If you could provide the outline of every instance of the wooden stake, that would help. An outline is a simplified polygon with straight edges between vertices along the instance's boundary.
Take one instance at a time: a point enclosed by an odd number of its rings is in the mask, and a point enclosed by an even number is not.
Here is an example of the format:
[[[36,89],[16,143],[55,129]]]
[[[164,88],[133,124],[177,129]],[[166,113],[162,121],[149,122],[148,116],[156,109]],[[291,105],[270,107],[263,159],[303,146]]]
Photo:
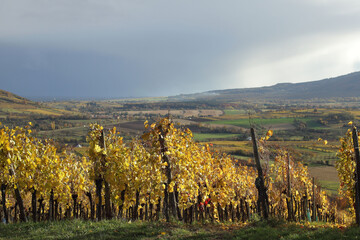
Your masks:
[[[355,182],[355,205],[356,221],[357,225],[359,225],[360,227],[360,156],[359,151],[358,134],[357,129],[354,125],[352,134],[353,138],[353,142],[355,154],[356,167]]]
[[[105,203],[105,216],[108,220],[112,218],[112,212],[111,207],[110,194],[111,190],[109,184],[104,178],[104,176],[102,176],[104,184],[105,196],[104,195]],[[101,132],[101,135],[99,141],[99,145],[106,153],[106,149],[105,138],[104,136],[105,134],[103,129]],[[101,160],[101,164],[103,168],[105,168],[106,160],[106,155],[102,154]]]
[[[6,186],[5,184],[1,184],[1,187],[2,201],[3,210],[5,222],[7,224],[9,223],[8,210],[7,212],[6,201]]]
[[[315,179],[313,176],[313,221],[316,221],[316,204],[315,189]]]
[[[288,202],[287,200],[288,206],[288,219],[289,221],[293,221],[293,206],[291,190],[290,167],[290,157],[288,153],[287,156],[287,178]]]
[[[258,172],[258,176],[255,183],[259,193],[259,201],[263,215],[264,219],[268,219],[268,199],[266,191],[264,184],[263,172],[262,171],[258,149],[256,138],[256,136],[254,128],[251,128],[251,135],[253,146],[255,161]]]

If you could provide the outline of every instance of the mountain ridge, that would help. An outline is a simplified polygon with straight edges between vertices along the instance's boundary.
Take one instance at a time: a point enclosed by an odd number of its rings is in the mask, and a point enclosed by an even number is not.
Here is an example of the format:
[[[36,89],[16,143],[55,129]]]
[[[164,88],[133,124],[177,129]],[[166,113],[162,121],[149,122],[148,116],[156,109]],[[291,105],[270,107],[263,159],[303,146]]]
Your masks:
[[[287,82],[283,83],[278,83],[274,85],[270,86],[247,88],[238,88],[217,90],[213,90],[199,93],[187,94],[183,94],[167,97],[167,101],[210,100],[222,101],[245,100],[263,99],[276,100],[300,100],[335,98],[360,97],[360,71],[354,72],[345,75],[308,82],[294,83]],[[30,100],[7,91],[0,89],[0,105],[13,104],[20,105],[25,104],[34,106],[38,106],[38,102]]]
[[[182,100],[190,99],[194,100],[195,99],[199,100],[205,98],[213,98],[225,100],[257,99],[278,99],[289,100],[304,99],[327,98],[334,98],[338,97],[342,98],[351,97],[360,97],[360,71],[336,77],[307,82],[295,83],[280,83],[270,86],[250,88],[241,88],[217,90],[213,90],[205,92],[192,94],[186,94],[170,97],[174,99],[184,99]]]

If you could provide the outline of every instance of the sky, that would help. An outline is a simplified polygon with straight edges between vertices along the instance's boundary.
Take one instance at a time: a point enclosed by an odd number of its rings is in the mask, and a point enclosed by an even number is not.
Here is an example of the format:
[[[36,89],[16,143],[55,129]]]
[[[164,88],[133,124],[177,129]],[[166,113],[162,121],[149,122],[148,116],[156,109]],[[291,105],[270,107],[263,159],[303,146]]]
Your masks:
[[[354,0],[136,0],[0,0],[0,88],[25,97],[68,98],[108,98],[166,96],[222,89],[268,86],[283,82],[301,82],[318,80],[341,75],[360,70],[360,1]]]

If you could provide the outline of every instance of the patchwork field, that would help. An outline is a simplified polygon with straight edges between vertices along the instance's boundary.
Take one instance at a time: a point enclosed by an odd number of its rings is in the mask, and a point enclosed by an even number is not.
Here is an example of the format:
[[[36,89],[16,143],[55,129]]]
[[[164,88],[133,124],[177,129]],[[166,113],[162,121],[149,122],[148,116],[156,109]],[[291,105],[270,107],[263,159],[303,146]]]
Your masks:
[[[337,170],[336,170],[334,166],[319,166],[317,167],[309,167],[309,171],[311,175],[317,179],[322,187],[330,193],[335,195],[338,194],[338,190],[340,185],[339,183]]]
[[[130,99],[94,101],[55,101],[43,103],[32,102],[5,92],[4,101],[0,101],[0,116],[2,123],[10,125],[22,125],[30,121],[34,122],[33,131],[37,137],[54,139],[62,144],[74,147],[79,145],[87,146],[86,137],[89,130],[89,123],[100,123],[107,129],[115,127],[124,137],[126,141],[139,136],[144,132],[144,121],[148,119],[150,123],[162,117],[170,115],[175,123],[192,130],[195,140],[201,143],[210,143],[213,149],[227,153],[245,162],[253,158],[252,148],[249,131],[250,126],[255,127],[258,137],[263,136],[270,128],[274,133],[267,145],[273,154],[270,160],[278,149],[287,149],[292,152],[297,161],[301,161],[309,167],[311,173],[323,186],[327,190],[335,194],[339,185],[334,165],[337,158],[336,153],[339,146],[339,139],[347,131],[347,122],[351,120],[356,121],[360,120],[360,110],[352,103],[347,107],[346,102],[342,105],[326,103],[307,103],[283,105],[279,104],[262,102],[257,103],[231,102],[227,103],[207,102],[169,102],[167,98]],[[327,139],[328,145],[318,142],[318,138]],[[85,152],[80,147],[78,154]]]

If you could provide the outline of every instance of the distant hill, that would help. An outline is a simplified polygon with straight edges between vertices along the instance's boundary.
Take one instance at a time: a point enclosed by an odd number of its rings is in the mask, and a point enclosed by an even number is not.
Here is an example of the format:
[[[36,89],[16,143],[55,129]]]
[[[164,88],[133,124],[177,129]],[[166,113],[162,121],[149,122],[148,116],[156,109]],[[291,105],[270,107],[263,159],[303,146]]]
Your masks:
[[[257,99],[277,99],[281,100],[302,99],[327,98],[334,98],[339,97],[343,98],[350,97],[360,97],[360,72],[356,72],[345,75],[316,81],[300,83],[280,83],[273,86],[266,87],[218,90],[210,91],[202,93],[176,96],[172,99],[183,100],[190,100],[211,99],[224,100]]]
[[[24,103],[30,104],[34,104],[33,102],[25,98],[19,96],[7,91],[3,90],[0,89],[0,104],[5,104],[3,103],[10,104],[26,104]]]
[[[44,106],[40,103],[32,101],[14,94],[10,92],[0,89],[0,118],[4,118],[9,116],[14,117],[21,117],[34,114],[38,115],[53,116],[57,116],[65,114],[70,114],[70,112],[63,110],[51,108]]]

